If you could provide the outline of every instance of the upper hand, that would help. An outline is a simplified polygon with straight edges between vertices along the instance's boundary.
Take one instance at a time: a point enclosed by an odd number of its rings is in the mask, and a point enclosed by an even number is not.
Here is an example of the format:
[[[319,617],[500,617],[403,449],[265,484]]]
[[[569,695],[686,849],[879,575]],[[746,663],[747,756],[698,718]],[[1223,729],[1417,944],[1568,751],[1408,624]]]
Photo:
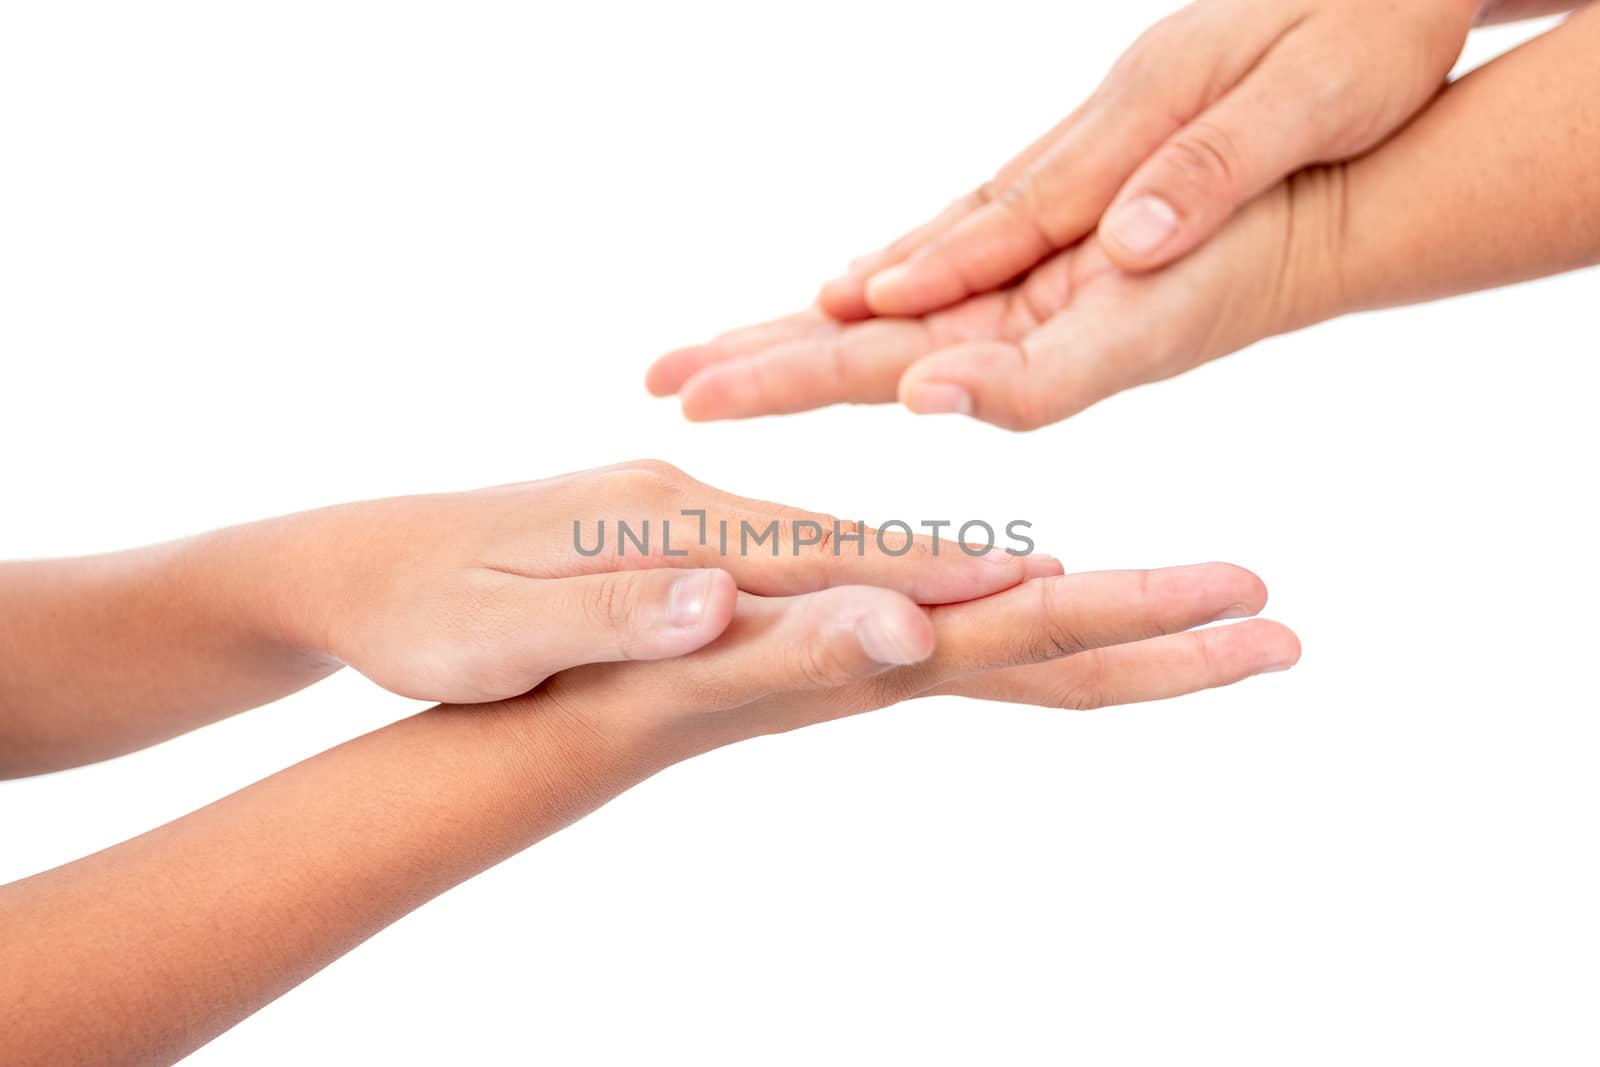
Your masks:
[[[1275,334],[1305,325],[1342,308],[1338,217],[1345,170],[1332,166],[1305,171],[1259,197],[1198,252],[1160,271],[1132,275],[1116,268],[1100,239],[1094,237],[1045,261],[1017,285],[917,318],[879,319],[846,324],[816,310],[732,332],[708,344],[678,350],[659,359],[650,369],[646,385],[658,395],[678,394],[689,419],[709,420],[795,412],[837,403],[901,402],[918,414],[963,413],[1009,429],[1033,429],[1062,419],[1124,389],[1166,378]]]
[[[1098,228],[1105,256],[1125,270],[1151,270],[1183,256],[1215,234],[1235,210],[1308,164],[1344,160],[1375,146],[1418,111],[1441,86],[1462,49],[1478,0],[1200,0],[1152,27],[1121,59],[1084,105],[999,170],[993,179],[885,248],[862,257],[820,291],[819,306],[837,319],[919,315],[1000,286]]]
[[[882,586],[925,604],[982,597],[1036,574],[1060,573],[1060,564],[1046,556],[1013,557],[1001,549],[975,558],[944,541],[940,552],[924,537],[901,556],[885,554],[869,532],[861,551],[796,538],[794,520],[813,520],[832,537],[833,518],[720,492],[661,462],[641,461],[534,482],[460,493],[404,497],[337,506],[222,533],[253,538],[245,550],[268,557],[268,596],[278,598],[277,624],[287,643],[346,663],[393,692],[418,699],[460,703],[496,700],[526,692],[556,672],[582,663],[669,658],[702,647],[722,633],[733,616],[736,591],[785,597],[849,582]],[[759,531],[778,519],[779,548],[723,552],[717,529],[725,519],[737,537],[741,520]],[[625,519],[636,536],[648,526],[648,553],[618,542],[617,521]],[[580,523],[583,547],[592,551],[600,521],[608,528],[604,551],[587,556],[576,549],[574,523]],[[683,510],[703,510],[709,536],[699,539],[700,517],[682,515]]]

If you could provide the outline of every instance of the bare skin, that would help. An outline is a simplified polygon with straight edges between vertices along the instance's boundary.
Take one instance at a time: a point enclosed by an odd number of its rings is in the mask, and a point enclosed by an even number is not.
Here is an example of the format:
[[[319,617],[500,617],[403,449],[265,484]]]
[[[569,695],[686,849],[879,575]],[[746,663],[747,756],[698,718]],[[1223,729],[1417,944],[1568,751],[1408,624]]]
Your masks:
[[[1600,263],[1600,65],[1600,9],[1588,7],[1543,35],[1451,85],[1418,117],[1378,149],[1349,162],[1309,168],[1256,197],[1198,249],[1164,269],[1139,273],[1122,270],[1106,240],[1096,235],[1051,256],[1015,284],[921,316],[842,323],[818,308],[665,355],[650,368],[646,385],[658,395],[679,394],[687,417],[704,420],[801,411],[830,404],[901,402],[917,413],[959,413],[1021,431],[1054,423],[1124,389],[1163,379],[1261,340],[1346,313],[1484,289]]]
[[[1195,631],[1196,625],[1258,613],[1267,591],[1251,573],[1222,563],[1194,567],[1037,578],[972,602],[924,608],[892,589],[842,586],[791,596],[739,596],[727,627],[710,645],[675,659],[586,665],[558,673],[525,697],[467,707],[441,706],[333,749],[129,842],[0,889],[0,1020],[8,1065],[147,1065],[170,1063],[193,1050],[425,901],[554,832],[652,773],[708,749],[937,692],[1074,709],[1165,698],[1288,667],[1298,659],[1299,643],[1287,628],[1260,619]],[[888,657],[873,632],[897,634]]]
[[[881,585],[928,604],[971,599],[1062,568],[1048,557],[970,556],[950,546],[936,556],[927,537],[903,557],[885,555],[870,535],[860,553],[792,543],[792,519],[829,517],[722,493],[660,463],[646,461],[540,481],[471,492],[360,502],[223,530],[183,541],[91,558],[0,563],[0,778],[35,773],[110,758],[292,693],[348,664],[390,690],[415,699],[461,703],[496,700],[524,693],[552,674],[583,662],[671,657],[701,647],[722,632],[732,615],[736,590],[782,596],[850,583]],[[714,540],[702,546],[682,509],[705,509],[707,522],[779,523],[784,542],[777,554],[724,555]],[[616,523],[620,519],[657,530],[649,551],[584,556],[574,548],[572,521]],[[665,520],[677,527],[670,557],[659,533]]]
[[[1344,161],[1375,146],[1418,112],[1441,88],[1472,26],[1576,8],[1582,0],[1271,0],[1199,0],[1157,24],[1126,52],[1087,102],[998,171],[990,181],[885,248],[856,260],[845,274],[822,287],[819,307],[841,320],[924,314],[1004,284],[1098,229],[1108,258],[1127,271],[1163,267],[1207,241],[1245,203],[1306,165]]]

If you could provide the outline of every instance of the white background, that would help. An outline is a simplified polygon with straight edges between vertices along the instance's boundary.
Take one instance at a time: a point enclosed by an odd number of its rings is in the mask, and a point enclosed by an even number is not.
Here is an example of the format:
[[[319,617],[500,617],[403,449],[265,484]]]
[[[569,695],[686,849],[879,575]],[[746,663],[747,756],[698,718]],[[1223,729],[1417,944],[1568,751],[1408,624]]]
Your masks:
[[[802,303],[835,268],[967,188],[1074,104],[1164,3],[372,4],[278,2],[260,5],[9,3],[0,8],[0,517],[0,556],[107,550],[337,500],[520,480],[640,456],[660,456],[725,489],[874,520],[903,515],[1026,517],[1071,570],[1229,559],[1260,572],[1306,649],[1298,669],[1181,701],[1082,715],[942,700],[739,746],[672,769],[565,832],[412,915],[193,1057],[193,1064],[367,1063],[1592,1063],[1600,1056],[1595,657],[1595,271],[1428,307],[1348,319],[1271,343],[1030,436],[868,407],[751,423],[693,426],[641,389],[643,367],[662,350]],[[0,786],[0,881],[32,873],[147,829],[415,707],[347,674],[273,706],[108,764]],[[1474,39],[1479,60],[1530,32],[1526,27]]]

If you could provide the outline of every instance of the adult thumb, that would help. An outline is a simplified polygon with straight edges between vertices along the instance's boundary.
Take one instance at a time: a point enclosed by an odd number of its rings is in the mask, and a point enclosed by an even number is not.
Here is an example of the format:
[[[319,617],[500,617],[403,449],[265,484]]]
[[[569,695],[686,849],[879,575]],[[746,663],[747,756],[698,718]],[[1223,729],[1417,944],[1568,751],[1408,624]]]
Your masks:
[[[1151,271],[1176,260],[1211,238],[1239,208],[1288,175],[1315,161],[1323,149],[1316,120],[1307,116],[1303,99],[1292,87],[1304,80],[1304,73],[1283,71],[1284,56],[1258,71],[1205,112],[1172,135],[1127,179],[1102,220],[1098,234],[1108,257],[1125,271]]]

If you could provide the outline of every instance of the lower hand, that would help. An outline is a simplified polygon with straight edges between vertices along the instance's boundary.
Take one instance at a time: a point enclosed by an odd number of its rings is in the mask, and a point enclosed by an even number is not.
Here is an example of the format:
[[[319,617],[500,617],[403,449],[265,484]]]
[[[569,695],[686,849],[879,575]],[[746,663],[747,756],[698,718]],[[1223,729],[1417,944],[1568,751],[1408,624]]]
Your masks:
[[[925,608],[890,590],[846,586],[795,597],[741,597],[727,632],[705,648],[674,660],[643,664],[598,664],[561,672],[522,700],[504,706],[516,713],[550,713],[575,721],[607,751],[639,764],[642,773],[705,750],[759,735],[785,731],[927,695],[948,694],[1053,707],[1084,709],[1172,697],[1294,665],[1301,651],[1292,631],[1263,619],[1194,631],[1207,623],[1256,615],[1266,602],[1266,587],[1248,571],[1224,563],[1146,571],[1105,572],[1040,578],[975,601]]]

